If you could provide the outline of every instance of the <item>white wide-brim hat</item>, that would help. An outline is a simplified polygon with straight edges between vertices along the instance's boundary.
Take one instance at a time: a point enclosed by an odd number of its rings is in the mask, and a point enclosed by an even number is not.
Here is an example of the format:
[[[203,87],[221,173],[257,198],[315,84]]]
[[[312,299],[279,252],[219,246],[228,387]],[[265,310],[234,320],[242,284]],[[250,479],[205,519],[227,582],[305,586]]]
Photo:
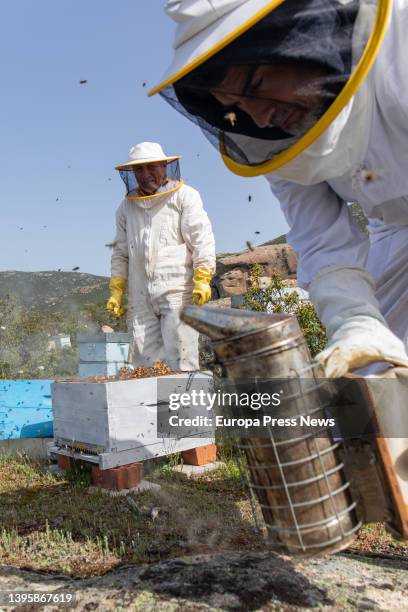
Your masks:
[[[160,83],[149,92],[149,96],[156,94],[188,74],[257,23],[271,11],[281,4],[283,0],[167,0],[166,9],[167,14],[177,23],[174,45],[175,53],[172,63],[163,76]]]
[[[129,152],[129,158],[127,162],[116,166],[115,170],[120,170],[132,166],[157,162],[164,161],[168,163],[175,160],[180,159],[181,156],[166,156],[160,144],[149,142],[144,142],[136,145],[132,146]]]

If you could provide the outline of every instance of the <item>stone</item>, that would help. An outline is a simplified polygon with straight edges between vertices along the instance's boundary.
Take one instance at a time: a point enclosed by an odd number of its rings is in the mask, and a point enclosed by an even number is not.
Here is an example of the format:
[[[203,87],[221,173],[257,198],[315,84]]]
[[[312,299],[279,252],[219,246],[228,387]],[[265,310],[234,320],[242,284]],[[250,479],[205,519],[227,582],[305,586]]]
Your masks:
[[[192,477],[201,475],[208,472],[213,471],[225,464],[220,461],[217,461],[202,465],[192,465],[184,463],[175,466],[173,471],[184,474],[185,476]]]
[[[212,280],[213,300],[246,293],[251,287],[251,266],[257,263],[260,267],[260,276],[262,280],[262,286],[268,286],[273,275],[277,273],[285,280],[292,280],[296,279],[297,261],[293,250],[288,244],[274,244],[255,247],[253,251],[245,251],[240,253],[221,255],[217,257],[217,264],[216,273]]]

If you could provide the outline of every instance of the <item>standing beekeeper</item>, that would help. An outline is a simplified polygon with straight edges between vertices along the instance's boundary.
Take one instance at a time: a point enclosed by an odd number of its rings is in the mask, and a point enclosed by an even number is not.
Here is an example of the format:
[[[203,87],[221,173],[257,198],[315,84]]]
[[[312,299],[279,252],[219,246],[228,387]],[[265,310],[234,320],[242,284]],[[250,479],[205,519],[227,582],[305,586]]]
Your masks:
[[[215,268],[215,244],[210,222],[198,192],[180,180],[179,156],[166,156],[159,144],[144,142],[131,147],[128,162],[117,167],[126,186],[126,196],[116,212],[116,235],[111,264],[110,298],[106,307],[116,318],[123,314],[123,298],[128,285],[128,326],[130,337],[129,361],[136,367],[148,367],[158,360],[164,360],[173,370],[194,371],[199,368],[198,353],[198,333],[180,320],[179,313],[184,305],[194,303],[201,306],[211,298],[210,280]]]
[[[307,289],[328,332],[329,345],[317,358],[325,367],[327,376],[340,376],[348,371],[380,361],[408,366],[406,349],[408,317],[408,0],[167,0],[166,11],[177,23],[174,60],[162,81],[150,94],[158,92],[171,104],[196,123],[219,150],[228,169],[246,178],[265,174],[290,226],[288,238],[298,257],[298,283]],[[352,220],[347,202],[358,202],[369,219],[369,238],[362,234]]]

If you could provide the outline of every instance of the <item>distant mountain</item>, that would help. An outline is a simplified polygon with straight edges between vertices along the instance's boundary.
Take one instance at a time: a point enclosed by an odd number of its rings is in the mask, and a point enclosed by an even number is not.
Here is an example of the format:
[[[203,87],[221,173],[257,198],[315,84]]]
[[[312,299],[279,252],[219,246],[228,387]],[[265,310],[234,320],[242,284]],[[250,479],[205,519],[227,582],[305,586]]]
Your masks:
[[[281,235],[276,238],[261,244],[261,245],[258,246],[265,246],[281,244],[285,244],[287,243],[287,239],[285,234],[284,234],[282,235]]]
[[[53,271],[33,272],[5,271],[0,273],[0,298],[11,293],[17,295],[25,306],[30,309],[56,311],[68,311],[76,310],[86,304],[93,304],[107,301],[109,294],[109,278],[80,272],[59,272]],[[351,214],[361,230],[366,232],[367,219],[358,204],[354,203],[350,205]],[[242,255],[242,253],[223,253],[217,255],[217,277],[224,273],[225,259]],[[274,239],[264,243],[256,248],[257,252],[264,253],[263,249],[258,247],[266,247],[270,245],[280,245],[286,243],[286,235],[282,235]],[[275,262],[272,257],[270,264]]]
[[[10,294],[15,294],[28,309],[56,311],[69,311],[76,310],[85,304],[96,303],[107,300],[109,292],[108,288],[109,278],[85,273],[73,272],[62,272],[50,271],[36,272],[4,271],[0,274],[0,298]]]

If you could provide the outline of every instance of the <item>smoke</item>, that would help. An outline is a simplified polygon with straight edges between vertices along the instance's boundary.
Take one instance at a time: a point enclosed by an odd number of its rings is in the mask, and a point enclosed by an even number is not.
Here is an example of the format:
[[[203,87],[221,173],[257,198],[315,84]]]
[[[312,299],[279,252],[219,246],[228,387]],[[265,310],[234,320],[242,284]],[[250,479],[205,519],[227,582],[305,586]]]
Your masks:
[[[191,552],[229,546],[229,538],[226,532],[225,526],[216,505],[212,504],[212,508],[205,508],[202,504],[202,495],[196,497],[194,491],[181,482],[177,484],[168,484],[161,483],[161,488],[151,492],[154,500],[154,505],[161,509],[161,513],[169,515],[161,528],[168,530],[171,525],[171,531],[179,534],[182,547]]]
[[[78,367],[78,357],[75,348],[65,349],[58,351],[50,350],[50,336],[64,330],[66,326],[75,328],[77,322],[64,319],[63,314],[31,311],[24,307],[15,295],[9,295],[0,299],[0,378],[18,379],[23,378],[51,378],[76,374]]]

